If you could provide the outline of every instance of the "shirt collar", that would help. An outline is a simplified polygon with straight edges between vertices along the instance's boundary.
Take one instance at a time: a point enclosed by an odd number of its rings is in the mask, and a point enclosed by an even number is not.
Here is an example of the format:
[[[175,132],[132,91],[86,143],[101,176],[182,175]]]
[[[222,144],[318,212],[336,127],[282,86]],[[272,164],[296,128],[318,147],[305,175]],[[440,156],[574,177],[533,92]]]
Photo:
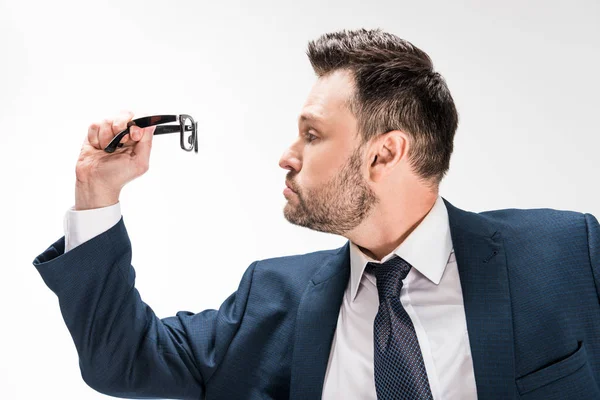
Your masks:
[[[438,285],[440,281],[453,248],[451,236],[447,209],[441,196],[438,197],[432,208],[422,221],[394,251],[384,257],[380,262],[385,262],[394,255],[398,255],[409,263],[434,284]],[[351,272],[350,281],[352,302],[355,299],[364,270],[368,262],[379,262],[363,253],[355,243],[350,242],[350,258]]]

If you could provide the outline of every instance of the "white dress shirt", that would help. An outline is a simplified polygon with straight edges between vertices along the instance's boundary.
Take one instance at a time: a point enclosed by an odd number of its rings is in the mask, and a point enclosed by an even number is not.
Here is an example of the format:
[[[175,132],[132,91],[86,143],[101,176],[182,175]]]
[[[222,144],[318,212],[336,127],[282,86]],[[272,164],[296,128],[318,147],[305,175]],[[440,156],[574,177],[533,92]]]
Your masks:
[[[100,208],[86,210],[76,211],[74,206],[70,207],[65,214],[63,220],[63,225],[65,237],[65,253],[85,242],[106,231],[118,223],[121,217],[120,201],[114,205]]]
[[[454,256],[447,211],[442,198],[438,196],[437,200],[428,214],[400,246],[380,261],[385,262],[395,254],[409,262],[413,267],[403,282],[400,299],[414,325],[434,399],[476,399],[476,389],[462,294],[456,260]],[[375,277],[364,272],[367,262],[376,261],[364,254],[352,241],[350,247],[351,274],[343,299],[333,340],[321,398],[326,400],[349,399],[376,399],[373,356],[373,322],[379,306]],[[121,217],[120,203],[110,206],[91,210],[75,211],[73,206],[64,215],[65,252],[106,231],[118,223]]]

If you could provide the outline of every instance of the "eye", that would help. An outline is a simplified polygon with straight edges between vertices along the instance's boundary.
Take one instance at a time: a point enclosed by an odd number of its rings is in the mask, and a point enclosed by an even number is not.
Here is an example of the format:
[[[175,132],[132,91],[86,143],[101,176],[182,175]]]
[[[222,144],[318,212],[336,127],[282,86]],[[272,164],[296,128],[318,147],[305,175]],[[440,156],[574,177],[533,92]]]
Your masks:
[[[306,132],[305,137],[306,139],[309,143],[317,139],[318,137],[308,132]]]

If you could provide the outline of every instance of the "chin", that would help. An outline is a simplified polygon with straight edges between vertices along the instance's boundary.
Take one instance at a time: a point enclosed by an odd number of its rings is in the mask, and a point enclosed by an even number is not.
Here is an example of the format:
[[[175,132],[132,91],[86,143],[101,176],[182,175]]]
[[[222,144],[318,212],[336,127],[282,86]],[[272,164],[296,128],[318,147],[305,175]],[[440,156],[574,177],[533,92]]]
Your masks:
[[[300,215],[294,207],[288,203],[284,207],[283,211],[284,217],[289,223],[296,225],[301,225],[301,221],[303,220],[303,215]]]

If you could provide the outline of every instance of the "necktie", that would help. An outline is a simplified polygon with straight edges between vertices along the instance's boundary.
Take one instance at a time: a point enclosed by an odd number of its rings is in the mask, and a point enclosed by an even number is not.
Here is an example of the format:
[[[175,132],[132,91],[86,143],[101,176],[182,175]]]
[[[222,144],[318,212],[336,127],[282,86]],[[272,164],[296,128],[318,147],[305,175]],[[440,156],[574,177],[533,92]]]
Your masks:
[[[376,391],[378,400],[404,399],[408,400],[425,399],[433,399],[422,355],[414,327],[410,318],[400,302],[400,294],[403,282],[412,266],[398,255],[383,263],[368,262],[367,270],[375,275],[380,304],[374,323],[374,370]]]

